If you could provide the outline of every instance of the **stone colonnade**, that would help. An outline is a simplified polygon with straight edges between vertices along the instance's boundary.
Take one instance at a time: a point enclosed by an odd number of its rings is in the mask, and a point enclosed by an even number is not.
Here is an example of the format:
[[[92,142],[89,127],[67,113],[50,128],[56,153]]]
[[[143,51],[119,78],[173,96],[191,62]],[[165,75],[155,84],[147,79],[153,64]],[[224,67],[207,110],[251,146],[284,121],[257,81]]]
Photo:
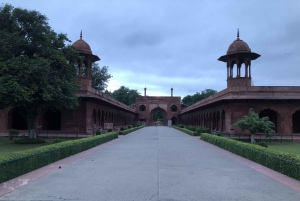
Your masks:
[[[234,129],[231,125],[235,122],[242,118],[243,116],[247,115],[250,108],[253,108],[255,112],[261,117],[269,116],[269,120],[273,122],[275,126],[274,129],[277,134],[300,134],[300,105],[298,101],[290,101],[282,100],[278,101],[256,100],[257,101],[249,100],[241,100],[235,101],[233,100],[221,106],[218,106],[207,109],[200,108],[196,108],[192,111],[185,112],[180,114],[180,123],[184,125],[198,126],[202,126],[210,129],[214,132],[224,132],[232,134],[249,134],[249,131],[243,131],[235,126]]]

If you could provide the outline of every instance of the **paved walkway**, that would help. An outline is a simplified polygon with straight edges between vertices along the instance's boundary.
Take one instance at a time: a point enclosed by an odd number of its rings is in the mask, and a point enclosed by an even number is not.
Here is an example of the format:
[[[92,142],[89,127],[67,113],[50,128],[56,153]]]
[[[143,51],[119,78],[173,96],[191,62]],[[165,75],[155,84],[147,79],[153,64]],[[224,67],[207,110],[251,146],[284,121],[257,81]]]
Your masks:
[[[63,200],[78,201],[144,201],[148,200],[171,201],[188,201],[211,200],[220,201],[231,200],[262,200],[266,201],[287,200],[300,200],[300,182],[278,174],[268,169],[260,167],[251,162],[219,149],[196,138],[187,135],[172,128],[164,127],[146,127],[131,134],[95,148],[84,153],[70,157],[21,177],[25,181],[33,181],[1,197],[0,200],[28,201],[33,200],[59,201]],[[2,191],[9,186],[14,189],[21,178],[2,184]],[[62,168],[58,169],[58,163]],[[270,174],[271,178],[265,174]],[[39,178],[34,181],[34,177]]]

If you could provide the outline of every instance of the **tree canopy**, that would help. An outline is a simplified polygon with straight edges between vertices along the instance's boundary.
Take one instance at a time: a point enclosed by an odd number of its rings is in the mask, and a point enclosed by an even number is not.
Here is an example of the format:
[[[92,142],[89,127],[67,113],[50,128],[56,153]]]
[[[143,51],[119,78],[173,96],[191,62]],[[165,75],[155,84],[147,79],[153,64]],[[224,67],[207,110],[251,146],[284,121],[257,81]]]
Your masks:
[[[250,108],[247,116],[246,114],[244,117],[233,124],[232,125],[232,126],[236,126],[242,129],[243,130],[249,130],[251,134],[251,143],[255,143],[254,136],[255,133],[258,132],[265,132],[267,135],[268,136],[275,133],[273,129],[275,126],[273,122],[268,119],[270,118],[266,117],[259,118],[259,114],[255,113],[253,109],[251,108]]]
[[[65,34],[56,34],[49,25],[47,17],[36,11],[31,11],[19,8],[15,8],[8,4],[0,7],[0,87],[0,109],[12,108],[13,107],[18,108],[27,123],[29,137],[35,137],[35,133],[36,121],[38,114],[55,107],[58,108],[64,107],[71,108],[78,106],[77,90],[79,89],[76,79],[76,68],[73,66],[77,63],[78,55],[74,48],[70,45],[65,45],[65,42],[71,42]]]
[[[92,87],[97,90],[102,92],[103,91],[107,88],[107,84],[112,76],[112,75],[108,73],[108,66],[103,66],[101,69],[98,64],[99,63],[93,63],[92,66]]]
[[[115,99],[127,105],[130,105],[135,103],[138,96],[140,96],[140,94],[137,90],[129,89],[128,87],[122,86],[120,88],[116,90],[112,93],[110,95]]]
[[[189,95],[185,96],[182,100],[182,103],[189,106],[195,103],[212,95],[216,93],[217,93],[217,91],[212,89],[207,89],[201,92],[202,93],[196,92],[196,94],[192,95],[193,96]]]

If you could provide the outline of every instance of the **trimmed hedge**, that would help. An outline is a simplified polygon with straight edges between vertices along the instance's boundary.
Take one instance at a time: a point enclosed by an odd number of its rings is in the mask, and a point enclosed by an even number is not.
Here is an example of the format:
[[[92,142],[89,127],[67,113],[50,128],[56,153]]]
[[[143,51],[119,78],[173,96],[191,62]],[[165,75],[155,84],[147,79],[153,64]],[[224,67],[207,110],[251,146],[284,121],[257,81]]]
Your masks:
[[[177,127],[178,126],[174,126],[172,127],[183,132],[192,136],[199,136],[200,134],[201,133],[198,134],[197,132],[189,130],[189,129]]]
[[[144,127],[142,126],[138,126],[140,127],[135,127],[131,128],[121,131],[119,131],[119,135],[126,135],[132,132],[140,129]]]
[[[209,134],[201,133],[201,139],[212,144],[236,154],[253,161],[276,171],[298,180],[300,181],[300,158],[298,155],[285,153],[267,148],[254,144],[250,144],[231,139],[226,138]]]
[[[104,134],[97,136],[80,139],[70,141],[66,141],[32,149],[27,150],[14,153],[4,156],[0,156],[0,183],[4,182],[37,169],[57,161],[70,156],[86,150],[104,143],[114,139],[118,138],[118,135],[115,131],[110,133]]]

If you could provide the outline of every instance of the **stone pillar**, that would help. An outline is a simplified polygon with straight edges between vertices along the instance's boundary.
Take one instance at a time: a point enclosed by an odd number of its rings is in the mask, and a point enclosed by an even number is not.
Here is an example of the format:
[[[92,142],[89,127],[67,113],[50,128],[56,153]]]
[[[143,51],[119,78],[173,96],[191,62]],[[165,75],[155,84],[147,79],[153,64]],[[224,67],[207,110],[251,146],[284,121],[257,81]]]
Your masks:
[[[249,76],[251,79],[251,60],[249,63]]]
[[[248,77],[248,64],[249,63],[245,64],[245,77]]]
[[[144,91],[144,95],[146,98],[146,90],[147,90],[145,86]]]
[[[171,88],[171,97],[173,97],[173,88]]]

